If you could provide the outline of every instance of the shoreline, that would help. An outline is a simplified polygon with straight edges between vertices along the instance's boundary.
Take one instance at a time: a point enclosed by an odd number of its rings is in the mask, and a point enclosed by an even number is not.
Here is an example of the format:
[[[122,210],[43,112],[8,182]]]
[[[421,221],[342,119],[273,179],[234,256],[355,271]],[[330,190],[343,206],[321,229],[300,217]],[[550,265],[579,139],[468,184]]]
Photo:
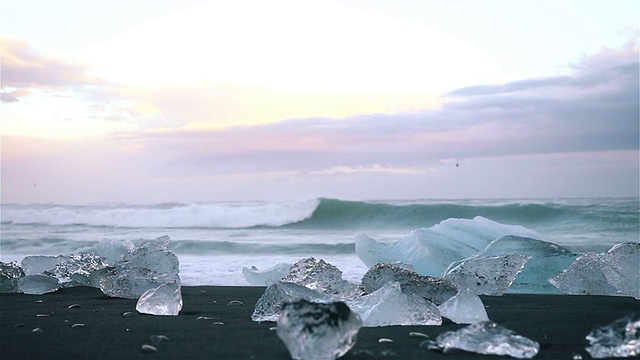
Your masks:
[[[85,287],[67,288],[45,295],[0,294],[0,358],[7,359],[228,359],[290,359],[288,351],[272,329],[274,322],[255,323],[250,318],[256,303],[266,287],[248,286],[182,286],[184,306],[179,316],[156,316],[139,314],[135,309],[136,300],[106,297],[99,289]],[[570,359],[578,353],[585,359],[591,358],[584,349],[588,344],[585,337],[593,328],[605,325],[632,312],[640,310],[640,301],[629,297],[599,296],[506,294],[502,296],[481,296],[490,319],[517,333],[540,343],[540,351],[534,359]],[[443,354],[419,348],[422,339],[408,336],[410,332],[421,332],[433,338],[443,332],[464,327],[444,319],[442,326],[395,326],[360,329],[356,346],[341,359],[415,358],[446,359],[487,359],[503,357],[465,353]],[[151,335],[164,335],[170,340],[157,344],[151,342]],[[144,344],[154,345],[158,352],[142,352]],[[379,343],[378,338],[392,338],[392,343]],[[240,300],[244,305],[228,304],[234,300]],[[126,312],[132,312],[133,316],[122,316]]]

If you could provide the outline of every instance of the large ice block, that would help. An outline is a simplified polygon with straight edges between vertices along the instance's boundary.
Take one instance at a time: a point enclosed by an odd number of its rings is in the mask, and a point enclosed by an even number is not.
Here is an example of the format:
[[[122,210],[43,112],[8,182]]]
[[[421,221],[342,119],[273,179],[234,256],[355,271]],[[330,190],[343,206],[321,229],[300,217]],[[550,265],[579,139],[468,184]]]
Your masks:
[[[404,293],[417,295],[425,298],[438,305],[442,303],[457,293],[458,289],[449,281],[445,279],[421,275],[415,272],[387,263],[380,263],[370,268],[365,274],[362,279],[362,285],[366,293],[371,293],[382,287],[389,282],[393,281],[399,283]]]
[[[378,263],[390,263],[398,261],[412,264],[418,273],[433,276],[440,276],[448,267],[454,261],[465,259],[482,250],[492,241],[505,235],[514,235],[535,238],[541,238],[537,232],[520,226],[501,224],[482,217],[478,216],[471,220],[465,219],[448,219],[428,229],[417,229],[393,244],[387,244],[379,242],[363,234],[358,234],[355,239],[356,253],[365,264],[370,267]]]
[[[443,277],[451,282],[459,289],[471,289],[475,294],[488,295],[500,295],[504,294],[524,266],[528,259],[526,255],[510,254],[509,255],[474,257],[464,260],[456,266],[448,271]]]
[[[455,296],[449,299],[438,307],[439,310],[442,316],[447,318],[456,323],[461,324],[471,324],[483,321],[488,321],[489,319],[483,303],[479,296],[469,289],[462,289]]]
[[[113,265],[122,256],[132,251],[136,247],[128,240],[121,241],[110,239],[105,239],[93,245],[80,249],[79,252],[84,253],[93,254],[104,258],[108,265]]]
[[[182,308],[183,302],[180,284],[175,281],[173,282],[161,285],[156,288],[150,289],[143,293],[137,302],[136,306],[136,310],[141,313],[155,315],[162,315],[177,316]]]
[[[255,267],[247,268],[248,267],[243,267],[242,271],[245,278],[249,284],[257,286],[268,286],[273,284],[281,280],[288,275],[291,268],[293,264],[279,262],[271,268],[260,270]]]
[[[402,293],[400,284],[396,282],[389,282],[379,289],[370,294],[355,298],[346,302],[351,310],[359,315],[365,327],[373,327],[395,325],[442,325],[442,320],[439,309],[432,303],[422,297],[415,295]]]
[[[254,311],[251,317],[253,321],[276,321],[281,313],[283,304],[303,300],[315,302],[330,302],[334,300],[330,295],[324,294],[301,285],[285,282],[278,282],[268,287],[256,303]]]
[[[640,312],[635,312],[615,321],[608,325],[597,328],[591,331],[586,337],[590,344],[586,349],[593,358],[630,357],[640,356]]]
[[[629,242],[615,245],[606,254],[592,253],[586,253],[578,256],[571,266],[559,274],[547,280],[564,293],[583,295],[619,295],[640,298],[640,249],[640,243]]]
[[[147,290],[158,287],[159,285],[174,282],[180,283],[178,257],[166,247],[170,239],[165,236],[147,243],[129,253],[124,254],[114,265],[104,269],[100,281],[100,288],[106,296],[137,299]]]
[[[356,336],[360,329],[361,322],[358,316],[350,310],[344,302],[324,303],[315,303],[301,300],[296,302],[285,304],[277,321],[277,335],[285,344],[292,358],[308,360],[319,359],[336,359],[347,353],[356,344]]]
[[[26,275],[35,275],[42,274],[46,271],[55,269],[55,267],[59,264],[69,260],[69,257],[64,255],[51,256],[41,255],[25,256],[21,261],[21,267],[23,268]]]
[[[317,260],[313,257],[302,259],[292,265],[287,275],[281,279],[285,282],[295,283],[331,296],[337,299],[343,300],[362,294],[361,290],[357,286],[342,278],[342,271],[336,267],[324,261],[323,259]]]
[[[54,277],[42,275],[26,275],[20,279],[19,284],[20,292],[27,294],[38,295],[57,291],[60,287],[58,280]]]
[[[54,268],[43,272],[44,275],[52,276],[57,278],[62,287],[83,286],[99,287],[100,270],[106,268],[107,264],[104,258],[93,254],[82,254],[71,254],[67,256],[65,261],[57,263]]]
[[[502,356],[506,355],[517,358],[532,358],[539,352],[539,344],[536,342],[507,329],[503,326],[490,321],[485,321],[476,323],[455,331],[450,331],[440,334],[436,339],[435,344],[446,353],[456,350],[460,350],[487,355],[498,355]]]
[[[12,262],[8,263],[0,262],[0,293],[16,293],[20,292],[20,279],[24,277],[25,273],[21,267],[16,264],[18,263]]]

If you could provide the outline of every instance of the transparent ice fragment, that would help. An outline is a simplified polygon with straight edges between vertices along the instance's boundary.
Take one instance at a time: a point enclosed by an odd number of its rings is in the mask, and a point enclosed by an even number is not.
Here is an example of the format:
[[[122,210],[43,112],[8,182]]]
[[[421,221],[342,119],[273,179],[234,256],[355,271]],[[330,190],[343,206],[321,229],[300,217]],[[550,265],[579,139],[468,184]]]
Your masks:
[[[18,263],[12,262],[8,263],[0,262],[0,293],[16,293],[20,292],[20,279],[25,276],[25,273],[21,267],[16,264]]]
[[[586,337],[591,346],[586,347],[586,351],[594,358],[629,357],[640,355],[640,312],[635,312],[615,321],[608,325],[597,328],[591,331]]]
[[[292,358],[308,360],[313,359],[335,359],[343,356],[355,345],[357,334],[361,327],[361,321],[357,315],[351,311],[344,302],[324,303],[315,303],[302,300],[292,303],[288,303],[283,306],[282,313],[277,321],[277,335],[285,344]]]
[[[333,301],[333,298],[329,295],[321,293],[298,284],[285,282],[278,282],[268,287],[256,303],[254,311],[251,317],[253,321],[261,322],[262,321],[276,321],[280,315],[282,307],[285,303],[295,302],[301,300],[305,300],[315,302],[321,302],[325,303]]]
[[[475,294],[488,295],[501,295],[505,293],[527,261],[528,257],[524,255],[512,254],[498,256],[474,257],[464,260],[456,266],[448,271],[443,277],[452,282],[458,289],[471,289]]]
[[[416,229],[392,245],[379,242],[363,234],[358,234],[355,239],[356,253],[365,264],[370,267],[378,263],[390,263],[398,261],[412,264],[418,273],[433,276],[440,276],[452,262],[464,259],[469,257],[485,248],[492,241],[505,235],[514,235],[535,238],[540,238],[539,234],[534,231],[521,226],[501,224],[479,216],[472,219],[448,219],[427,229]]]
[[[462,350],[475,353],[487,355],[498,355],[502,356],[506,355],[517,358],[532,358],[539,352],[539,344],[536,342],[507,329],[503,326],[490,321],[485,321],[476,323],[455,331],[451,331],[440,334],[436,339],[436,345],[446,353],[455,350]]]
[[[438,307],[439,310],[442,316],[447,318],[456,323],[461,324],[471,324],[489,320],[488,316],[483,303],[479,296],[469,289],[462,289],[455,296],[449,299]]]
[[[458,289],[448,280],[419,274],[415,272],[387,263],[381,263],[373,266],[366,272],[362,279],[362,285],[366,293],[371,293],[382,287],[389,282],[394,281],[399,283],[404,293],[409,294],[414,294],[426,298],[437,305],[442,303],[457,293]]]
[[[136,310],[141,313],[155,315],[162,315],[177,316],[182,308],[183,304],[183,301],[181,293],[181,288],[178,282],[173,282],[161,285],[156,288],[147,290],[139,299],[136,305]]]
[[[21,267],[23,268],[26,275],[35,275],[42,274],[46,271],[54,269],[57,265],[64,262],[69,260],[68,256],[62,255],[54,256],[34,255],[36,256],[27,256],[22,259],[21,263]]]
[[[99,271],[107,267],[107,264],[102,257],[91,254],[82,254],[71,254],[67,256],[65,261],[57,263],[54,268],[43,272],[44,275],[52,276],[57,278],[62,287],[81,286],[86,286],[99,287]]]
[[[60,287],[58,280],[54,277],[42,275],[26,275],[20,279],[19,283],[20,291],[26,294],[39,295],[43,294],[57,291]]]
[[[135,247],[131,242],[127,240],[121,241],[110,239],[105,239],[95,244],[81,249],[79,252],[84,253],[91,254],[91,253],[104,258],[107,264],[111,265],[115,264],[118,259],[122,256],[126,254],[131,252]]]
[[[355,298],[346,302],[351,310],[359,315],[365,327],[373,327],[395,325],[442,325],[442,320],[439,310],[435,305],[422,297],[415,295],[402,293],[400,284],[396,282],[389,282],[381,288],[370,294]]]
[[[342,278],[342,271],[336,267],[324,261],[323,259],[317,260],[313,257],[302,259],[292,265],[287,275],[281,279],[284,282],[289,282],[298,284],[319,292],[333,296],[334,298],[344,300],[361,294],[361,290],[357,286]]]
[[[164,236],[148,243],[125,254],[112,266],[105,268],[100,279],[100,288],[106,296],[137,299],[147,290],[158,287],[159,285],[174,282],[180,283],[178,258],[174,253],[166,248],[168,237]]]
[[[288,275],[291,268],[293,264],[287,263],[281,263],[281,262],[268,269],[260,270],[255,267],[247,268],[248,267],[243,267],[242,271],[245,278],[249,284],[257,286],[268,286],[273,284],[281,280]]]
[[[606,254],[592,253],[586,253],[578,256],[571,266],[559,274],[547,280],[564,293],[583,295],[619,295],[640,298],[640,252],[640,243],[629,242],[615,245]]]

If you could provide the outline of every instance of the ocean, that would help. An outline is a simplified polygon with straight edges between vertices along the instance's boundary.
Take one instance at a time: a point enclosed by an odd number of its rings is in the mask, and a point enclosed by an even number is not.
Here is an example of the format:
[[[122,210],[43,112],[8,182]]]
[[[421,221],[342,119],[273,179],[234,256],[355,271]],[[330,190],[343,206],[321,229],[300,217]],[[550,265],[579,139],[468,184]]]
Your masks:
[[[143,205],[117,203],[81,205],[41,204],[27,205],[1,204],[0,262],[19,261],[27,255],[54,255],[74,253],[86,247],[105,240],[130,241],[137,246],[166,234],[172,239],[169,248],[177,254],[180,262],[180,275],[183,285],[248,285],[242,274],[242,267],[270,268],[280,262],[293,263],[302,258],[313,256],[339,267],[347,280],[357,283],[368,269],[355,254],[354,236],[361,232],[381,242],[392,243],[416,229],[430,227],[450,218],[470,219],[476,216],[481,216],[503,224],[520,225],[538,232],[544,240],[563,246],[575,252],[604,252],[617,243],[640,240],[640,203],[638,198],[611,198],[448,200],[352,201],[323,198],[286,202],[242,202],[170,203]]]

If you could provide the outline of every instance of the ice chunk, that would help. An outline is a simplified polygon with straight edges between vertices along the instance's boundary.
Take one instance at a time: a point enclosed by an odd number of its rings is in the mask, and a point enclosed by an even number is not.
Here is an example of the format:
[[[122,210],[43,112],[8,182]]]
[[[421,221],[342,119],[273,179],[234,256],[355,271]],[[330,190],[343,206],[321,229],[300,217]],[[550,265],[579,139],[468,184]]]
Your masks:
[[[60,288],[60,286],[57,279],[54,277],[42,275],[26,275],[20,279],[19,283],[20,291],[26,294],[39,295],[56,291]]]
[[[563,292],[570,294],[605,295],[618,295],[640,297],[640,251],[640,243],[629,242],[616,245],[605,254],[587,253],[578,256],[571,266],[559,274],[547,280]]]
[[[361,321],[358,316],[352,312],[344,302],[324,303],[314,303],[302,300],[297,302],[284,304],[281,316],[277,319],[277,335],[286,344],[292,359],[335,359],[344,355],[355,345],[357,333],[361,327]]]
[[[509,235],[500,238],[493,241],[481,252],[472,257],[496,256],[510,254],[519,254],[528,256],[529,258],[525,265],[511,285],[507,290],[508,293],[543,293],[548,294],[559,293],[559,291],[546,280],[551,277],[555,276],[571,265],[578,255],[556,244],[536,239],[525,237]]]
[[[54,268],[43,272],[44,275],[52,276],[57,278],[62,287],[81,286],[86,286],[99,287],[99,271],[107,267],[107,264],[102,257],[97,256],[93,254],[71,254],[67,256],[65,261],[57,263]]]
[[[483,303],[479,296],[469,289],[462,289],[455,296],[449,299],[438,307],[439,310],[442,316],[447,318],[458,324],[471,324],[483,321],[488,321],[489,319]]]
[[[374,266],[367,271],[362,279],[362,285],[366,293],[372,293],[386,284],[391,281],[398,282],[401,286],[403,292],[407,294],[414,294],[426,298],[437,305],[442,303],[457,293],[457,288],[448,280],[441,278],[437,278],[419,274],[390,264],[381,263]]]
[[[455,350],[462,350],[475,353],[487,355],[498,355],[502,356],[506,355],[518,358],[532,358],[538,353],[539,349],[538,343],[515,333],[496,323],[489,321],[476,323],[455,331],[451,331],[440,334],[436,339],[437,347],[441,348],[445,353]]]
[[[336,267],[324,261],[323,259],[317,260],[313,257],[309,257],[300,260],[291,266],[289,273],[281,281],[288,282],[299,284],[311,289],[330,295],[336,299],[344,300],[362,293],[357,286],[342,278],[342,272]]]
[[[363,234],[358,234],[355,239],[356,253],[365,264],[370,267],[378,263],[389,263],[399,261],[412,264],[418,273],[433,276],[441,276],[452,262],[467,258],[483,249],[492,241],[505,235],[515,235],[536,238],[540,238],[539,234],[532,230],[519,226],[501,224],[479,216],[471,220],[465,219],[448,219],[428,229],[419,229],[415,230],[394,244],[385,244],[374,240]]]
[[[18,263],[12,262],[8,263],[0,262],[0,293],[16,293],[20,292],[20,279],[25,276],[25,273],[21,267],[16,264]]]
[[[477,294],[488,295],[502,295],[512,283],[527,261],[528,257],[524,255],[512,254],[507,255],[479,257],[464,260],[455,267],[448,271],[443,277],[453,283],[457,288],[462,289],[468,288]]]
[[[26,275],[35,275],[42,274],[46,271],[54,269],[57,265],[64,262],[69,260],[68,256],[63,255],[53,256],[46,256],[37,255],[33,256],[27,256],[21,260],[21,267],[23,268]]]
[[[147,290],[158,287],[159,285],[174,282],[180,283],[179,274],[179,264],[177,256],[165,247],[170,239],[166,236],[147,243],[124,255],[112,266],[104,269],[100,282],[100,288],[106,296],[137,299]]]
[[[135,247],[131,242],[127,240],[121,241],[110,239],[106,239],[90,246],[80,249],[79,252],[84,253],[90,254],[91,253],[104,258],[107,264],[111,265],[115,264],[118,259],[122,256],[126,254],[131,252]]]
[[[268,286],[273,284],[281,280],[288,275],[291,268],[293,264],[287,263],[283,263],[279,262],[274,266],[268,269],[260,270],[254,267],[249,268],[245,267],[242,268],[243,275],[249,284],[259,286]]]
[[[439,310],[434,304],[419,296],[411,294],[402,294],[400,283],[394,282],[389,282],[381,288],[370,294],[350,300],[347,303],[351,310],[359,315],[365,327],[371,327],[395,325],[442,325],[442,320]]]
[[[627,357],[640,356],[640,312],[635,312],[615,321],[608,325],[597,328],[591,331],[586,338],[589,342],[591,346],[586,347],[586,351],[594,358]]]
[[[329,302],[333,301],[331,296],[308,288],[304,286],[293,283],[281,282],[278,282],[268,287],[263,294],[258,300],[251,318],[254,321],[276,321],[280,315],[283,304],[303,300],[318,302]]]
[[[173,282],[161,285],[156,288],[147,290],[139,299],[136,305],[136,310],[141,313],[155,315],[162,315],[177,316],[182,308],[183,302],[181,292],[181,288],[178,282]]]

